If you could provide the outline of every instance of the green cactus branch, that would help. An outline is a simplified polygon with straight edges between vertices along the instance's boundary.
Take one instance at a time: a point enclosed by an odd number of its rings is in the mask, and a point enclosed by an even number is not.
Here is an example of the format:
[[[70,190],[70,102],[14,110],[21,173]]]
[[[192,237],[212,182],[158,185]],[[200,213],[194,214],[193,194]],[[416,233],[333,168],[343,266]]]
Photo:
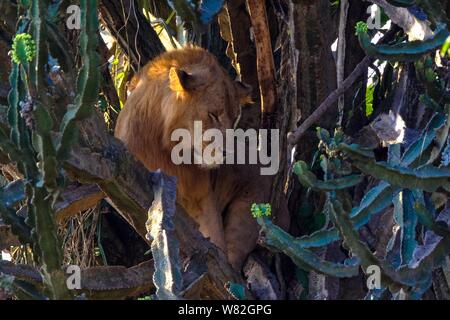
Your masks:
[[[48,51],[46,37],[46,26],[45,19],[48,7],[48,0],[43,0],[37,1],[33,0],[30,9],[32,23],[33,37],[37,52],[32,62],[30,73],[30,79],[33,85],[31,94],[34,99],[36,99],[38,95],[40,99],[44,99],[46,90],[45,81],[45,66],[47,65],[48,55]]]
[[[11,72],[9,77],[9,81],[11,89],[8,96],[9,109],[8,110],[8,122],[10,126],[11,131],[10,136],[12,143],[19,147],[20,143],[19,120],[18,121],[19,115],[19,94],[18,90],[19,82],[19,67],[17,64],[13,64]]]
[[[414,200],[413,193],[411,190],[405,189],[396,195],[393,202],[394,204],[394,211],[393,215],[396,223],[400,228],[400,250],[398,257],[400,258],[398,263],[408,265],[413,258],[414,251],[417,246],[416,235],[416,230],[418,221],[418,217],[413,206]]]
[[[58,165],[56,155],[56,150],[52,136],[53,120],[47,108],[39,102],[37,102],[34,108],[34,118],[36,125],[36,133],[33,137],[33,145],[38,151],[38,158],[42,164],[42,176],[41,174],[42,183],[51,191],[57,189]]]
[[[339,230],[342,237],[354,254],[358,256],[361,260],[362,265],[366,267],[370,265],[377,265],[383,270],[384,276],[383,280],[388,285],[393,284],[396,286],[406,286],[412,288],[416,288],[422,286],[427,283],[430,272],[440,266],[445,261],[445,257],[449,254],[450,234],[447,226],[443,227],[435,222],[431,228],[445,238],[438,244],[433,252],[412,266],[405,265],[396,270],[383,261],[374,256],[367,246],[359,239],[359,235],[348,216],[344,211],[341,204],[338,200],[330,200],[327,207],[333,218]]]
[[[363,172],[367,174],[388,182],[394,186],[412,189],[421,189],[432,193],[440,188],[450,191],[450,170],[446,169],[442,169],[426,165],[416,169],[411,169],[403,167],[395,167],[383,162],[376,162],[372,155],[354,145],[340,144],[339,149],[352,159],[355,166]]]
[[[441,49],[441,57],[450,57],[450,35],[446,40],[444,44]]]
[[[69,106],[61,124],[61,137],[57,149],[59,162],[67,159],[72,146],[77,141],[79,129],[78,122],[86,118],[91,114],[98,99],[100,82],[99,61],[99,57],[97,53],[99,21],[97,16],[98,8],[97,0],[81,0],[81,22],[82,26],[81,43],[81,53],[83,65],[78,79],[77,88],[77,95],[75,105]]]
[[[435,70],[433,59],[430,57],[425,57],[427,58],[416,61],[415,64],[416,71],[418,78],[423,84],[425,88],[427,95],[434,100],[439,103],[446,104],[450,103],[450,91],[446,90],[445,85],[440,79],[437,74]]]
[[[15,161],[20,162],[25,160],[25,157],[17,147],[10,139],[1,127],[0,130],[0,148],[4,153],[8,155],[11,161]]]
[[[414,205],[415,210],[422,224],[432,231],[438,235],[442,237],[450,238],[450,230],[446,224],[444,224],[437,222],[436,221],[434,217],[423,204],[419,202],[415,202]]]
[[[267,217],[261,217],[256,219],[263,230],[263,235],[262,240],[264,245],[282,252],[289,256],[299,267],[305,270],[312,270],[327,275],[340,278],[355,277],[359,272],[359,265],[346,265],[325,261],[309,250],[303,248],[297,243],[297,239],[294,238],[277,226],[272,223]]]
[[[303,161],[299,161],[294,165],[293,170],[302,184],[307,187],[317,190],[327,191],[331,191],[342,190],[356,185],[362,182],[364,176],[360,175],[352,175],[345,177],[331,180],[323,181],[318,180],[316,176],[309,170],[307,164]]]
[[[439,25],[435,32],[434,36],[432,38],[422,41],[413,41],[405,43],[400,43],[392,45],[378,45],[372,44],[371,39],[368,33],[367,25],[363,22],[359,22],[356,27],[356,31],[361,46],[368,56],[387,61],[414,61],[426,54],[441,48],[450,34],[444,25]]]
[[[358,206],[353,208],[349,213],[345,212],[341,203],[336,197],[336,191],[352,187],[359,183],[353,175],[321,182],[308,168],[305,162],[299,162],[294,165],[294,171],[303,185],[316,191],[328,192],[328,199],[323,212],[335,223],[332,229],[320,230],[310,235],[295,239],[291,237],[287,242],[272,246],[278,251],[282,251],[294,258],[302,248],[321,247],[338,240],[342,239],[364,268],[373,265],[379,266],[383,273],[382,282],[384,287],[389,287],[394,294],[402,287],[411,298],[420,297],[431,284],[431,275],[430,271],[440,267],[450,251],[448,247],[448,226],[436,222],[430,213],[424,211],[423,207],[414,206],[414,198],[424,201],[422,190],[432,192],[441,188],[445,190],[449,188],[450,170],[438,168],[425,164],[436,158],[442,149],[442,145],[437,151],[435,142],[445,140],[448,134],[448,115],[441,113],[435,113],[421,134],[406,150],[402,156],[398,154],[400,158],[397,164],[380,162],[376,162],[373,153],[358,146],[341,143],[322,130],[319,138],[324,151],[322,168],[326,173],[332,157],[348,159],[361,171],[383,181],[366,193]],[[396,269],[397,261],[393,265],[374,255],[365,243],[360,240],[358,230],[369,222],[376,213],[381,212],[394,203],[394,218],[400,229],[400,248],[398,254],[400,267]],[[415,256],[418,245],[416,238],[416,229],[419,221],[431,230],[444,238],[429,254],[417,260]],[[296,262],[298,266],[306,270],[312,269],[301,260]],[[290,244],[295,247],[295,251],[290,252],[285,248]],[[265,229],[275,230],[268,220]],[[435,155],[425,157],[424,154],[432,150]],[[273,240],[273,235],[269,240],[263,239],[268,246]],[[343,164],[338,161],[334,165],[339,166]],[[340,171],[338,167],[332,170]],[[344,195],[339,192],[339,198]],[[316,265],[314,270],[320,270]],[[414,165],[414,169],[407,168]]]
[[[9,118],[9,122],[12,132],[11,137],[24,154],[29,162],[20,165],[25,176],[28,213],[27,223],[33,228],[29,242],[34,242],[34,252],[43,266],[42,270],[49,293],[55,299],[65,299],[70,297],[65,282],[65,276],[61,269],[62,265],[62,245],[58,237],[53,205],[57,195],[58,163],[56,157],[56,150],[52,139],[53,121],[47,108],[46,70],[48,55],[45,18],[47,11],[47,1],[33,1],[30,11],[30,16],[32,21],[33,41],[29,35],[17,36],[15,50],[13,57],[16,61],[10,80],[11,84]],[[19,98],[22,102],[22,112],[32,114],[27,123],[19,115]],[[34,149],[36,150],[40,161],[38,168],[36,165]],[[28,133],[32,130],[32,143]],[[30,59],[32,63],[29,69],[28,65]],[[8,211],[13,214],[12,210]]]
[[[358,230],[368,223],[374,215],[379,213],[392,204],[393,198],[394,195],[397,191],[391,187],[388,183],[382,182],[381,183],[368,191],[357,207],[353,208],[350,214],[351,220],[356,230]],[[295,239],[296,245],[302,248],[308,248],[321,247],[341,239],[338,231],[335,227],[330,229],[320,230],[315,232],[310,235],[305,236]]]
[[[41,260],[43,264],[42,272],[44,276],[44,281],[50,290],[50,294],[54,300],[69,299],[70,295],[67,288],[65,275],[62,269],[62,245],[57,233],[57,228],[52,205],[52,199],[48,197],[48,193],[44,187],[39,187],[35,186],[33,189],[33,197],[31,203],[34,209],[35,221],[35,230],[37,237],[41,254]]]
[[[401,161],[401,165],[405,167],[411,166],[412,167],[417,167],[416,162],[424,163],[429,159],[425,156],[429,147],[433,145],[439,131],[445,124],[447,120],[447,118],[444,114],[440,113],[436,113],[431,119],[425,128],[423,133],[420,138],[411,144],[406,150],[402,156]]]
[[[404,284],[393,269],[385,262],[375,257],[366,244],[361,241],[358,233],[354,228],[348,216],[344,211],[341,204],[338,200],[329,200],[327,204],[327,208],[336,224],[344,241],[349,247],[353,254],[355,254],[361,261],[362,267],[367,268],[372,265],[379,266],[383,272],[383,276],[381,280],[385,287],[394,284],[402,287]]]

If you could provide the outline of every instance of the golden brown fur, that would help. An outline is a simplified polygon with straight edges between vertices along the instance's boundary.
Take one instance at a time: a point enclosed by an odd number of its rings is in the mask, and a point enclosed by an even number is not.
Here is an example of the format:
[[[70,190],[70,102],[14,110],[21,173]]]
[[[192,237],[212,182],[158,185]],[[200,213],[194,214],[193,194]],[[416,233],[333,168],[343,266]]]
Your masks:
[[[248,101],[249,89],[243,84],[233,81],[219,64],[214,56],[203,49],[190,47],[165,53],[148,64],[132,83],[132,92],[119,116],[114,134],[124,142],[129,150],[151,171],[159,168],[178,179],[178,201],[197,222],[201,232],[222,249],[227,252],[230,263],[236,268],[240,268],[249,252],[254,248],[258,235],[258,227],[250,212],[250,205],[255,202],[267,202],[270,189],[270,178],[260,177],[256,166],[237,166],[223,165],[218,168],[207,168],[196,165],[175,165],[171,160],[171,150],[176,143],[171,141],[171,134],[176,129],[183,128],[193,131],[193,120],[202,120],[204,129],[215,128],[224,131],[234,127],[240,116],[242,102]]]

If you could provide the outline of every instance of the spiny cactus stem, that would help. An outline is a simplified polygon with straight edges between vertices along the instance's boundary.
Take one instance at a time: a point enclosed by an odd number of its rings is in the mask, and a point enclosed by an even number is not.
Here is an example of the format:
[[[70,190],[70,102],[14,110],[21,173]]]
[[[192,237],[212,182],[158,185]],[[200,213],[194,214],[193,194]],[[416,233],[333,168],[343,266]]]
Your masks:
[[[34,89],[32,93],[35,105],[33,114],[36,126],[34,137],[42,165],[40,169],[40,179],[35,179],[29,187],[26,195],[32,195],[31,204],[33,208],[32,213],[36,236],[39,247],[43,269],[44,280],[54,299],[66,299],[70,297],[62,270],[62,246],[58,236],[54,213],[53,202],[58,193],[57,186],[58,169],[56,157],[56,153],[51,134],[53,127],[53,122],[48,110],[46,100],[45,69],[48,57],[45,19],[48,7],[48,0],[32,1],[31,15],[33,30],[33,37],[36,44],[37,52],[30,71],[30,79],[33,84]]]
[[[83,31],[80,40],[83,66],[78,79],[77,90],[77,95],[75,105],[69,107],[61,123],[61,138],[57,148],[57,157],[60,163],[67,158],[73,145],[76,141],[78,133],[78,122],[88,117],[91,113],[98,98],[100,78],[98,66],[99,62],[99,57],[96,50],[98,42],[98,29],[99,27],[97,15],[97,0],[81,0],[81,19]]]

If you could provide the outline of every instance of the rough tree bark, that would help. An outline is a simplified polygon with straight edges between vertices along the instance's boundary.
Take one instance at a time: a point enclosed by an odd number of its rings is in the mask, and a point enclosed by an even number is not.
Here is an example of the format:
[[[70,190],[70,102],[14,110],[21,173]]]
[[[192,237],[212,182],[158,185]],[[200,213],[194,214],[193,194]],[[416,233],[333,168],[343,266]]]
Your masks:
[[[336,88],[336,79],[335,64],[331,50],[331,46],[335,39],[334,34],[329,30],[335,30],[335,23],[331,16],[329,1],[325,0],[319,0],[309,4],[308,1],[298,1],[294,6],[296,45],[300,55],[299,58],[298,81],[299,94],[298,106],[301,111],[301,115],[302,119],[306,119],[312,112],[327,96],[332,90]],[[335,121],[335,116],[332,114],[323,119],[323,123]]]
[[[367,11],[369,4],[365,2],[357,0],[349,0],[350,4],[346,28],[346,41],[347,45],[345,67],[345,74],[344,79],[348,77],[359,63],[365,56],[365,52],[361,47],[355,32],[353,32],[357,22],[362,21],[366,21],[368,16]],[[347,134],[352,135],[357,132],[363,127],[368,124],[367,117],[365,117],[365,81],[361,86],[361,82],[368,76],[366,71],[344,95],[345,97],[345,109],[343,125],[345,126]],[[353,111],[351,119],[348,119],[345,115],[348,115],[350,111]],[[355,96],[358,91],[358,94],[355,98]]]
[[[276,112],[277,103],[276,102],[277,97],[275,77],[275,67],[269,27],[268,22],[265,1],[253,0],[247,0],[247,4],[251,21],[256,49],[257,72],[260,92],[260,98],[262,117],[262,127],[267,128],[271,128],[277,125],[270,117]]]
[[[222,38],[228,42],[227,55],[230,59],[237,73],[243,82],[251,86],[253,90],[252,94],[252,98],[255,104],[252,108],[244,108],[239,126],[245,128],[257,128],[260,126],[261,114],[260,108],[258,108],[260,101],[260,95],[256,61],[256,50],[251,37],[251,21],[246,6],[246,0],[228,0],[224,9],[218,18]]]
[[[148,21],[138,7],[136,0],[126,0],[120,1],[106,0],[102,0],[100,4],[100,10],[102,22],[109,29],[111,33],[117,40],[120,46],[126,53],[130,59],[134,72],[136,72],[151,59],[157,56],[165,50],[155,31],[150,25]]]

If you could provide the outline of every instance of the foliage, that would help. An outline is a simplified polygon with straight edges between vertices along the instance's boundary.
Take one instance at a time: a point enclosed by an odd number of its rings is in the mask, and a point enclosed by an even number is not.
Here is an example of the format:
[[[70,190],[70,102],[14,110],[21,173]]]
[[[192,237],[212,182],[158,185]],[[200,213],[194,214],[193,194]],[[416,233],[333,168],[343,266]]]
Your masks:
[[[263,240],[265,245],[275,251],[280,251],[288,255],[299,268],[335,277],[353,277],[361,267],[364,273],[369,266],[380,266],[382,273],[380,292],[390,291],[392,299],[398,297],[401,288],[410,299],[420,299],[432,284],[433,271],[443,266],[450,251],[449,209],[434,200],[441,193],[448,194],[450,186],[450,172],[448,168],[448,150],[450,115],[447,84],[440,75],[431,55],[440,49],[442,58],[447,53],[449,32],[444,24],[438,24],[433,36],[428,40],[376,45],[372,43],[367,24],[360,21],[356,26],[356,34],[363,49],[371,57],[392,62],[411,62],[415,64],[419,79],[424,85],[425,93],[420,96],[421,102],[430,109],[432,116],[423,130],[415,139],[407,144],[395,144],[388,146],[388,161],[377,160],[373,151],[356,144],[349,144],[353,139],[337,130],[333,138],[326,129],[318,129],[321,174],[325,178],[321,181],[313,171],[317,171],[303,160],[293,164],[293,171],[306,190],[325,195],[326,200],[321,211],[329,222],[323,228],[305,236],[295,238],[276,226],[268,218],[257,217],[264,234]],[[371,223],[372,217],[391,211],[396,228],[382,252],[387,252],[383,258],[375,254],[369,245],[362,240],[358,231]],[[330,263],[307,249],[323,247],[340,240],[349,250],[349,256],[343,264]],[[364,185],[369,181],[373,181],[358,204],[352,207],[351,196],[357,186]],[[365,114],[369,116],[374,113],[378,84],[370,89],[370,112]],[[398,7],[412,7],[415,1],[387,1]],[[373,291],[368,291],[368,298],[373,299],[379,297]],[[432,234],[440,237],[431,245]],[[352,173],[358,169],[363,175]]]
[[[261,227],[261,242],[279,258],[279,252],[290,257],[297,268],[288,275],[305,288],[313,285],[309,275],[315,272],[342,281],[367,273],[368,267],[377,265],[382,271],[381,288],[367,291],[367,299],[388,298],[396,299],[405,291],[407,299],[419,299],[434,285],[433,272],[444,267],[450,252],[450,212],[447,194],[450,192],[450,130],[449,58],[450,58],[450,36],[443,1],[386,0],[392,6],[431,29],[426,41],[407,41],[408,29],[399,32],[395,27],[386,33],[387,42],[375,44],[375,31],[363,22],[356,23],[356,35],[363,51],[375,62],[369,66],[376,73],[376,82],[367,85],[367,77],[359,77],[356,93],[346,89],[344,101],[353,99],[351,106],[344,106],[349,111],[343,128],[334,128],[325,121],[317,128],[318,149],[313,154],[294,153],[295,161],[286,169],[294,178],[292,199],[301,199],[292,205],[292,220],[298,223],[291,234],[274,224],[278,215],[271,203],[253,204],[250,212]],[[109,117],[106,120],[112,129],[116,116],[125,102],[132,77],[149,57],[140,57],[140,51],[126,50],[124,45],[139,46],[127,33],[102,29],[102,35],[111,38],[106,49],[102,46],[98,22],[99,0],[80,0],[82,30],[65,30],[63,1],[10,1],[19,18],[12,25],[7,116],[0,125],[0,157],[7,165],[17,166],[18,177],[0,187],[0,219],[10,227],[22,246],[26,262],[38,266],[45,286],[21,278],[0,274],[0,286],[17,299],[76,299],[76,293],[67,290],[63,269],[63,242],[58,235],[56,203],[66,189],[70,177],[65,167],[80,139],[80,123],[88,119],[96,106]],[[213,281],[213,290],[206,289],[208,295],[219,291],[238,300],[251,299],[248,289],[232,273],[223,272],[222,288],[204,269],[211,268],[211,261],[204,262],[215,253],[215,247],[188,248],[194,251],[195,263],[185,266],[175,225],[175,182],[161,172],[151,173],[152,182],[140,177],[144,190],[153,185],[154,202],[148,211],[147,236],[151,243],[153,292],[141,292],[140,300],[181,299],[189,290],[198,291]],[[218,16],[226,2],[222,0],[167,0],[133,2],[168,49],[188,43],[216,43],[215,54],[224,50],[235,61],[238,78],[258,77],[257,73],[242,74],[256,68],[247,62],[258,53],[253,51],[256,28],[251,28],[251,15],[237,16],[236,7]],[[296,64],[285,63],[291,53],[302,65],[313,63],[303,52],[298,57],[285,49],[302,37],[315,51],[314,35],[288,22],[288,6],[301,6],[301,1],[266,2],[269,22],[278,21],[280,25],[270,26],[277,72],[281,75]],[[379,136],[368,148],[363,139],[373,129],[374,118],[387,111],[408,116],[407,138],[401,144],[386,143]],[[107,161],[114,162],[109,176],[98,178],[94,182],[103,187],[122,169],[122,163],[114,163],[121,156],[112,153],[109,145],[98,156],[108,155]],[[322,91],[315,68],[300,78],[312,91]],[[280,275],[283,270],[267,251],[263,252],[266,273]],[[133,193],[127,209],[144,214],[149,205]],[[294,92],[284,92],[283,82],[296,83],[292,80],[279,82],[279,104]],[[381,14],[401,26],[401,18],[385,8]],[[142,28],[129,15],[123,28]],[[344,254],[345,258],[331,259],[326,254],[332,249]],[[304,88],[293,88],[301,94],[298,98],[312,99]],[[315,139],[300,142],[295,151],[312,151],[303,147]],[[331,10],[337,13],[342,1],[330,1]],[[355,135],[352,123],[361,122],[365,127]],[[389,216],[390,225],[375,226],[378,220]],[[400,80],[407,72],[410,82],[403,88]],[[200,269],[201,277],[193,281],[191,273]],[[317,30],[321,37],[337,30]],[[308,298],[307,289],[295,296]],[[226,270],[226,262],[213,270]],[[102,245],[96,251],[105,258]],[[354,22],[367,16],[350,17]],[[114,180],[113,188],[124,181]],[[283,124],[287,133],[289,119]],[[221,251],[216,255],[226,261]],[[355,57],[350,53],[349,66]],[[388,240],[372,239],[383,236]],[[364,97],[357,106],[358,97]]]
[[[218,14],[225,2],[224,0],[168,0],[168,4],[178,11],[176,12],[181,16],[188,22],[198,25],[201,24],[206,25],[212,22],[213,18]]]
[[[234,283],[230,282],[228,282],[225,287],[228,292],[237,300],[246,300],[245,289],[241,284]]]
[[[251,211],[254,218],[266,217],[270,217],[271,215],[271,205],[269,204],[253,204],[251,208]]]
[[[421,243],[416,240],[416,228],[420,222],[423,229],[431,230],[444,238],[443,243],[449,242],[450,231],[446,224],[437,224],[433,215],[425,208],[432,205],[424,191],[434,192],[440,188],[446,189],[450,177],[447,169],[424,165],[417,167],[408,167],[417,159],[422,158],[427,150],[426,145],[432,143],[424,141],[430,133],[426,132],[407,148],[401,157],[400,164],[376,162],[372,153],[355,145],[348,145],[331,138],[327,130],[321,129],[319,135],[325,151],[321,159],[321,166],[324,170],[325,181],[319,181],[303,161],[295,163],[294,171],[301,183],[307,188],[327,194],[327,200],[324,206],[324,211],[332,222],[333,226],[304,237],[294,238],[271,223],[268,219],[257,218],[264,232],[264,241],[266,245],[288,254],[300,268],[315,271],[336,277],[350,277],[356,274],[359,265],[366,268],[371,265],[381,266],[383,273],[383,289],[395,284],[397,288],[405,287],[412,297],[417,298],[429,287],[432,271],[441,265],[450,251],[448,247],[442,246],[424,256],[417,255]],[[401,245],[398,252],[392,252],[399,257],[394,263],[377,258],[360,239],[357,230],[370,222],[373,216],[382,212],[390,205],[394,205],[395,217],[398,225]],[[347,210],[343,204],[348,202],[348,192],[337,192],[348,189],[362,182],[361,176],[349,174],[333,179],[347,161],[364,173],[382,181],[367,191],[359,205]],[[358,265],[337,265],[321,259],[305,248],[323,246],[341,238],[358,259]],[[413,256],[415,264],[422,265],[427,264],[428,269],[413,266]],[[441,120],[443,116],[447,119],[448,115],[436,115]],[[394,233],[392,241],[395,241],[397,234]],[[386,248],[386,253],[394,249]],[[390,148],[399,148],[397,144]],[[426,263],[427,258],[433,261]],[[419,144],[422,148],[414,148]]]
[[[443,46],[450,33],[449,32],[444,24],[439,25],[435,31],[432,38],[422,41],[413,41],[405,43],[398,43],[391,45],[375,45],[371,43],[371,39],[368,33],[368,26],[363,22],[359,22],[356,26],[356,30],[361,46],[368,55],[382,60],[393,61],[414,61],[416,60],[425,54],[433,51]]]
[[[441,56],[444,57],[450,57],[450,35],[446,40],[443,46],[442,47],[441,52]]]
[[[25,33],[21,33],[16,35],[13,40],[12,49],[12,57],[13,61],[17,64],[25,64],[33,60],[35,53],[36,48],[35,43],[31,35]]]
[[[47,79],[48,65],[48,38],[46,16],[49,5],[48,1],[33,1],[30,10],[32,36],[25,33],[15,35],[12,58],[14,63],[10,79],[11,90],[9,96],[8,118],[11,131],[9,137],[3,132],[1,139],[2,150],[9,155],[11,161],[17,161],[20,172],[25,179],[6,186],[2,191],[3,199],[1,209],[2,218],[11,223],[13,230],[20,235],[22,242],[32,242],[36,260],[43,266],[42,271],[48,295],[56,299],[65,299],[70,298],[65,281],[65,276],[62,270],[62,246],[57,232],[54,203],[64,184],[61,168],[71,149],[77,141],[78,123],[89,115],[97,99],[99,87],[98,66],[99,62],[96,51],[98,34],[97,0],[81,0],[81,8],[82,34],[80,40],[81,51],[83,55],[83,66],[79,75],[76,98],[74,104],[68,107],[57,136],[54,136],[54,121],[51,115],[47,97],[48,84]],[[15,212],[14,208],[25,188],[28,218],[25,224]],[[32,67],[27,64],[31,61]]]
[[[194,41],[198,42],[200,40],[201,34],[205,32],[205,28],[210,24],[222,8],[225,3],[225,0],[168,0],[168,4],[172,7],[183,20],[187,27],[189,27],[193,31],[194,37]]]

